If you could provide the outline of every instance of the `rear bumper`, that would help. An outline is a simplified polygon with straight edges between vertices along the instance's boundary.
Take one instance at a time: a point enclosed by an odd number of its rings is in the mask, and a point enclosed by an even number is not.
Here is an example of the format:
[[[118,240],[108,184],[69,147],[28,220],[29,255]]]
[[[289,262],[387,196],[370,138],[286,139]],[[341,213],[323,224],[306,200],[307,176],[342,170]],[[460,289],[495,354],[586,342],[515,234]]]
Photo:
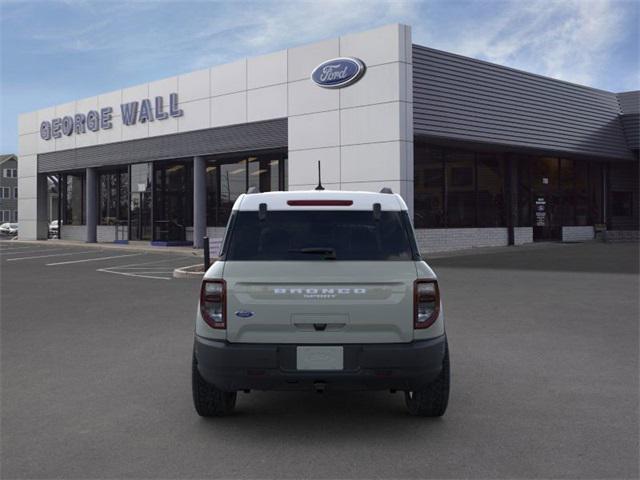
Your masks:
[[[250,390],[300,390],[313,389],[315,384],[321,384],[328,390],[416,390],[434,380],[441,370],[445,351],[446,335],[437,338],[400,344],[344,344],[344,369],[339,371],[301,371],[296,369],[296,345],[286,344],[235,344],[196,337],[194,350],[198,371],[206,381],[225,391]]]

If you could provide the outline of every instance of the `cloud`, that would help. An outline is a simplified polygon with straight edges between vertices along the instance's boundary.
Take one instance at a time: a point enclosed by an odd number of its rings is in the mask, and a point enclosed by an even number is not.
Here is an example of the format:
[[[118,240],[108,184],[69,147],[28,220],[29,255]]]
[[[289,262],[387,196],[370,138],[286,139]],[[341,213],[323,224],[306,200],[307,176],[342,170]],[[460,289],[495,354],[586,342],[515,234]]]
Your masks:
[[[566,0],[562,1],[535,0],[526,2],[512,2],[493,4],[500,9],[500,13],[493,12],[493,18],[483,20],[470,19],[453,35],[436,37],[430,32],[419,28],[413,41],[422,37],[434,47],[572,82],[589,85],[604,83],[604,77],[611,74],[607,67],[608,59],[629,33],[637,38],[637,3],[629,1],[601,0]],[[638,68],[637,58],[629,59],[636,72]]]

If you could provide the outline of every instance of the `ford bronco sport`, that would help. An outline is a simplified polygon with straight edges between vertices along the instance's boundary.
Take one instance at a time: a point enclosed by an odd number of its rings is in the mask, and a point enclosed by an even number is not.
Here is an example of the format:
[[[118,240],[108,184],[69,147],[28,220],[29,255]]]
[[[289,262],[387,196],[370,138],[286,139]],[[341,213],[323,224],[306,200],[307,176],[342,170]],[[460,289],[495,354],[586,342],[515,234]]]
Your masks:
[[[385,189],[380,193],[339,191],[272,192],[241,195],[235,203],[227,227],[219,258],[204,275],[196,320],[192,375],[193,402],[200,416],[223,416],[234,410],[237,391],[264,390],[404,390],[408,411],[413,415],[442,416],[446,410],[449,393],[449,355],[438,283],[434,272],[420,257],[405,203],[400,196]]]

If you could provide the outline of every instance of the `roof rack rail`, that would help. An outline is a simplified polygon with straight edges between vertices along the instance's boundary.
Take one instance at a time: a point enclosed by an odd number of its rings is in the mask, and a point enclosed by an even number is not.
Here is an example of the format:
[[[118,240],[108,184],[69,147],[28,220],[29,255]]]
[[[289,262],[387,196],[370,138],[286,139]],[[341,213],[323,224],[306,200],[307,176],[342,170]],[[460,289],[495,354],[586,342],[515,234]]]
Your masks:
[[[256,186],[250,186],[246,193],[247,194],[253,194],[260,193],[260,192]]]
[[[380,193],[387,194],[393,194],[391,188],[387,187],[383,187],[380,191]]]

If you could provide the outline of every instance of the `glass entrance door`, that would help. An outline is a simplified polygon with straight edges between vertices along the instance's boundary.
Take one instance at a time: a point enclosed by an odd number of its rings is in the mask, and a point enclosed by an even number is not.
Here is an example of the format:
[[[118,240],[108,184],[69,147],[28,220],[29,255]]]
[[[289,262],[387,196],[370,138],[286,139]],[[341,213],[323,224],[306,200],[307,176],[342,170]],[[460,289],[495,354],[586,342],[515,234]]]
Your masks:
[[[559,187],[559,163],[558,158],[548,157],[543,157],[535,160],[532,166],[532,174],[531,179],[532,183],[533,227],[533,237],[534,241],[547,241],[560,240],[561,236],[561,197]]]
[[[145,192],[141,193],[131,193],[130,218],[130,240],[142,240],[151,241],[151,194]]]
[[[152,240],[152,164],[148,163],[130,165],[130,189],[131,193],[130,200],[129,235],[129,240],[143,240],[148,241]]]

